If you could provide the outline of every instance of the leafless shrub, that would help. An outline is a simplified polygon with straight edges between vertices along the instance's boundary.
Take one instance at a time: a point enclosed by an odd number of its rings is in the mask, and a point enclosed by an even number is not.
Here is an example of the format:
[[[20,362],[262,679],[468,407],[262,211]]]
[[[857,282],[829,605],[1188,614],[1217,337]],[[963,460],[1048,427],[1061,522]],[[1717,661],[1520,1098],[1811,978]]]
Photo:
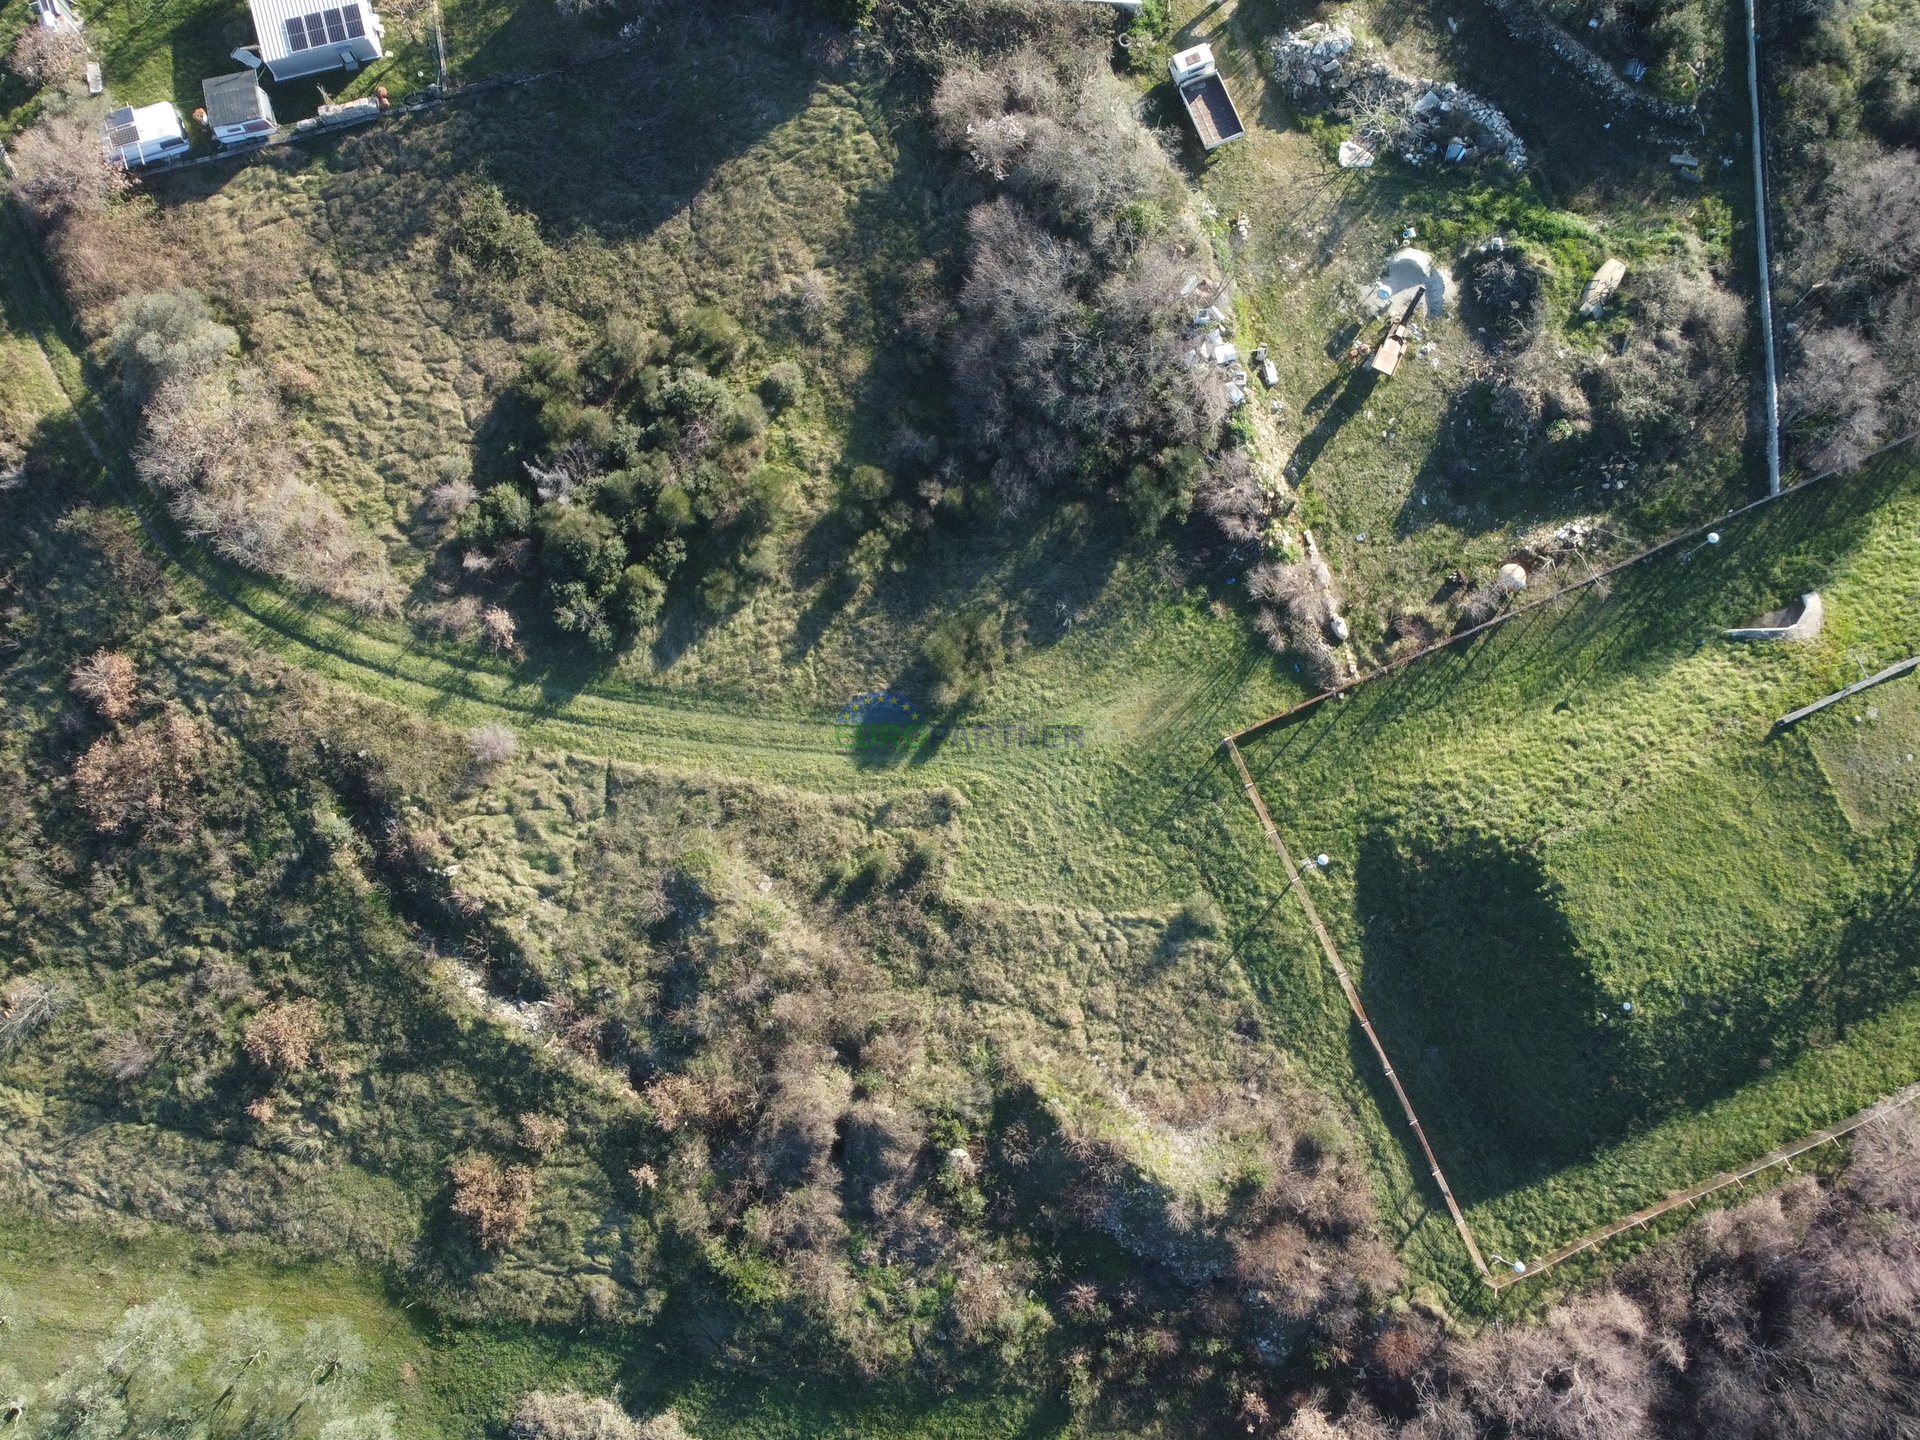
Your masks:
[[[478,598],[469,595],[457,597],[444,603],[423,607],[422,617],[428,625],[442,634],[461,641],[471,640],[480,633],[482,607]]]
[[[517,655],[519,651],[514,620],[508,612],[498,607],[487,607],[480,615],[481,630],[490,648],[503,654]]]
[[[533,481],[538,499],[543,502],[569,503],[575,490],[601,475],[603,471],[598,452],[591,446],[573,442],[554,454],[545,465],[523,462],[529,478]]]
[[[204,733],[196,722],[174,709],[128,731],[101,736],[75,765],[72,781],[77,801],[102,833],[115,833],[133,826],[175,816],[192,783],[197,763],[207,746]]]
[[[490,1156],[478,1155],[454,1163],[451,1170],[453,1212],[466,1221],[476,1241],[487,1251],[503,1251],[531,1225],[535,1181],[532,1169],[522,1165],[502,1166]]]
[[[1259,541],[1266,523],[1268,503],[1246,451],[1236,447],[1223,452],[1196,487],[1195,502],[1198,509],[1209,517],[1227,540],[1235,545]]]
[[[507,1431],[511,1440],[651,1440],[637,1423],[610,1400],[587,1397],[574,1390],[534,1391],[524,1395],[516,1407]]]
[[[429,494],[429,502],[435,514],[447,518],[457,517],[467,509],[477,497],[478,493],[471,481],[464,477],[457,476],[441,482]]]
[[[122,653],[101,650],[77,667],[70,680],[71,689],[94,708],[101,718],[116,725],[131,713],[135,697],[136,673],[131,660]]]
[[[79,32],[69,27],[47,28],[36,19],[29,22],[16,41],[9,56],[8,68],[31,88],[38,89],[51,83],[74,78],[81,73],[87,54],[86,42]]]
[[[139,1037],[128,1033],[117,1032],[110,1035],[101,1047],[100,1065],[109,1080],[116,1084],[127,1084],[142,1078],[158,1057],[157,1048]]]
[[[484,769],[494,768],[507,762],[517,753],[518,745],[517,737],[509,727],[498,723],[489,723],[475,728],[468,735],[469,750],[476,764]]]
[[[310,998],[274,1003],[262,1009],[248,1024],[243,1035],[243,1049],[249,1058],[264,1068],[280,1072],[297,1072],[305,1069],[310,1062],[323,1023],[319,1004]]]
[[[1786,383],[1781,388],[1781,422],[1803,446],[1806,463],[1814,471],[1855,469],[1876,443],[1884,427],[1882,402],[1892,387],[1892,378],[1875,348],[1855,329],[1822,329],[1802,338],[1790,361]]]
[[[17,138],[12,149],[18,177],[14,192],[43,225],[100,209],[127,188],[127,174],[107,160],[95,116],[77,110],[48,114]]]
[[[1869,1205],[1895,1210],[1920,1221],[1920,1111],[1909,1105],[1880,1118],[1855,1133],[1853,1159],[1846,1176],[1849,1187]]]
[[[1479,1408],[1515,1433],[1555,1440],[1623,1440],[1647,1433],[1648,1416],[1658,1387],[1650,1364],[1640,1345],[1648,1332],[1643,1314],[1624,1296],[1604,1292],[1554,1311],[1543,1325],[1498,1331],[1459,1347],[1453,1358]]]
[[[51,1021],[65,1001],[65,991],[55,984],[30,978],[11,981],[5,992],[4,1006],[0,1006],[0,1056],[7,1054]]]
[[[227,557],[322,592],[365,612],[392,608],[396,590],[384,553],[358,532],[332,499],[302,475],[287,441],[286,419],[265,376],[249,366],[235,366],[169,381],[157,393],[147,412],[147,437],[138,454],[140,475],[167,494],[171,509],[191,533],[206,538]]]

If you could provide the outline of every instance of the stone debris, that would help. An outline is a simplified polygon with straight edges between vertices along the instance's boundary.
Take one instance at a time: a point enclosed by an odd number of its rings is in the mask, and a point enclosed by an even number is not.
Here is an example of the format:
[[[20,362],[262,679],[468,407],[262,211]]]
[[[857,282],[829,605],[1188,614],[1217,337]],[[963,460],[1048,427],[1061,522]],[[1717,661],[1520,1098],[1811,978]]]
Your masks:
[[[1325,109],[1354,124],[1353,136],[1341,146],[1339,163],[1346,168],[1363,168],[1380,152],[1391,150],[1415,167],[1445,161],[1457,164],[1499,160],[1517,174],[1527,166],[1526,148],[1503,113],[1484,99],[1454,84],[1401,75],[1382,60],[1353,58],[1354,38],[1347,26],[1313,23],[1298,31],[1287,31],[1270,43],[1274,78],[1294,103],[1313,109]]]
[[[1487,0],[1511,35],[1523,44],[1544,47],[1600,91],[1618,103],[1667,120],[1695,120],[1694,106],[1664,99],[1624,79],[1612,66],[1542,13],[1540,7],[1528,0]]]

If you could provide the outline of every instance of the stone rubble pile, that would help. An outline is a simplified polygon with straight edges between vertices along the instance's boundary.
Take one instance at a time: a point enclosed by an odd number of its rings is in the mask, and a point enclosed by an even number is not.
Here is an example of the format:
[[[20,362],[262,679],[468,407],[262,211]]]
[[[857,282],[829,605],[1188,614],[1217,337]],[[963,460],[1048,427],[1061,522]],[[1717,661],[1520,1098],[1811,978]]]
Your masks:
[[[1347,27],[1317,23],[1284,34],[1270,43],[1274,77],[1292,102],[1305,108],[1326,110],[1354,124],[1353,143],[1372,153],[1392,151],[1410,165],[1499,161],[1518,174],[1528,163],[1525,145],[1499,108],[1457,85],[1401,75],[1381,60],[1355,60],[1353,35]]]

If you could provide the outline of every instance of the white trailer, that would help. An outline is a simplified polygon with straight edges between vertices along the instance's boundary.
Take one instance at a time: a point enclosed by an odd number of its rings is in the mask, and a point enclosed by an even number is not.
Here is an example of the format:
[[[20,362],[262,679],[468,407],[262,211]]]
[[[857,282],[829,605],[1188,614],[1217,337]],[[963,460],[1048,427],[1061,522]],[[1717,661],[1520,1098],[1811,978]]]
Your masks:
[[[1170,73],[1204,148],[1211,151],[1244,135],[1244,124],[1218,70],[1210,45],[1200,44],[1176,54],[1169,62]]]
[[[103,121],[103,141],[108,159],[124,168],[131,169],[165,159],[177,158],[191,148],[178,112],[171,103],[158,102],[144,107],[123,107],[108,114]]]

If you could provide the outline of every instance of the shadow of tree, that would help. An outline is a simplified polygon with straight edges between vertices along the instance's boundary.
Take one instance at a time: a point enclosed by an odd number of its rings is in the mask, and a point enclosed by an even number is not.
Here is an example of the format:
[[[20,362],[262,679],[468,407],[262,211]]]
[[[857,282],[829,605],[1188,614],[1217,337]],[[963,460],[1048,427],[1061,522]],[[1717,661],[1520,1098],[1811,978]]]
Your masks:
[[[1463,837],[1431,849],[1375,834],[1362,845],[1356,875],[1356,903],[1364,960],[1360,984],[1369,1011],[1463,1203],[1471,1203],[1536,1179],[1540,1168],[1558,1168],[1623,1135],[1632,1113],[1621,1102],[1620,1053],[1607,1023],[1608,999],[1590,974],[1539,859],[1488,837]]]

